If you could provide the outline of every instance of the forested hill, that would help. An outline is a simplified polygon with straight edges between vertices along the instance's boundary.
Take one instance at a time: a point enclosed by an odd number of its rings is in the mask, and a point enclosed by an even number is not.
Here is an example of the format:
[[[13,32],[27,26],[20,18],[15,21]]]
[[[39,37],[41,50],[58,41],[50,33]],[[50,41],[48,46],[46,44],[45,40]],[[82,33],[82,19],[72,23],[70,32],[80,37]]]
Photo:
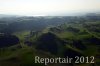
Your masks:
[[[11,33],[20,31],[31,30],[41,30],[49,26],[58,26],[59,24],[68,23],[80,23],[89,22],[100,21],[100,13],[99,15],[97,14],[92,13],[94,14],[89,14],[81,16],[47,16],[33,17],[29,16],[31,17],[25,16],[11,16],[7,15],[9,16],[3,15],[1,15],[0,18],[0,32],[6,33],[4,32],[8,33]]]
[[[46,66],[100,66],[100,14],[86,14],[88,15],[78,16],[42,16],[38,17],[20,16],[0,16],[0,66],[44,66],[44,64],[40,64],[38,63],[36,64],[34,60],[35,56],[39,56],[44,58],[64,57],[68,56],[74,59],[71,64],[49,64]],[[76,56],[80,56],[82,60],[82,57],[92,58],[91,57],[91,56],[95,58],[96,59],[92,61],[95,63],[83,63],[75,64],[74,61]],[[91,59],[88,61],[90,62]]]

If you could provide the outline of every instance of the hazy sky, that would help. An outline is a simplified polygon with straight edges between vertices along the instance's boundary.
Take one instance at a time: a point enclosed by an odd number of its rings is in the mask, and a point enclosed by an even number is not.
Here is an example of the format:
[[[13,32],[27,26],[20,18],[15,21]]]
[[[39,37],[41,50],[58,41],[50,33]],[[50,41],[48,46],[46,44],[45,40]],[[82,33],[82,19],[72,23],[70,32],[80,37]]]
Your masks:
[[[17,15],[15,14],[20,15],[55,15],[68,14],[72,13],[85,12],[93,12],[100,11],[100,0],[0,0],[0,14],[13,14]]]

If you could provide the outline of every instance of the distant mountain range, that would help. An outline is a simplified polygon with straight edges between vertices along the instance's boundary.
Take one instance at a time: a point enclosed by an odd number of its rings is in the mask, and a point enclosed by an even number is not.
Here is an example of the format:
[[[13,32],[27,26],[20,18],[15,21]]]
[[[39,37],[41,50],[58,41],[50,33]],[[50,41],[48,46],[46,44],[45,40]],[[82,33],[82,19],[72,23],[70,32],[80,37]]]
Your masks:
[[[100,12],[96,12],[98,13],[73,13],[68,15],[66,14],[60,14],[55,16],[81,16],[86,15],[91,16],[89,15],[93,16],[96,15],[100,15]],[[27,16],[21,15],[23,16],[19,15],[12,15],[4,14],[0,14],[0,18],[4,18],[13,17],[32,17],[32,16]],[[44,17],[46,16],[35,16],[33,15],[33,17]],[[47,15],[46,17],[49,16],[56,17],[53,15]]]

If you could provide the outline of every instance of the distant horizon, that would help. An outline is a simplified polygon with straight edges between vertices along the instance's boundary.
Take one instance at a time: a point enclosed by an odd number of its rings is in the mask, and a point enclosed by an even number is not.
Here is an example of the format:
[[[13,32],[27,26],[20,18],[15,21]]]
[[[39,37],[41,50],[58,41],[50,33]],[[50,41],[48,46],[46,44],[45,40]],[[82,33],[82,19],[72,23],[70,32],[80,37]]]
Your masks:
[[[64,14],[60,15],[25,15],[13,14],[4,14],[0,13],[0,16],[9,16],[7,17],[12,16],[31,16],[35,17],[42,16],[81,16],[89,14],[100,14],[100,12],[81,12],[77,13],[66,14],[62,15]]]

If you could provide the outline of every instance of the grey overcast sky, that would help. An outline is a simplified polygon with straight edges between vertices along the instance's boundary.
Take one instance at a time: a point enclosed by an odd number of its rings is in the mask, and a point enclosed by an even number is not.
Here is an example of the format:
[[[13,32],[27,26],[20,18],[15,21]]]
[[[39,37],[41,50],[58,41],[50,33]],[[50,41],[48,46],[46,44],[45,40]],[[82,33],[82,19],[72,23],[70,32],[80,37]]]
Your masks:
[[[86,12],[93,12],[100,11],[100,0],[0,0],[0,14],[11,14],[15,15],[13,14],[18,15],[31,15],[35,16],[33,15],[39,16],[37,15],[41,16],[40,15],[46,16],[44,15],[54,15],[69,14],[73,13]]]

